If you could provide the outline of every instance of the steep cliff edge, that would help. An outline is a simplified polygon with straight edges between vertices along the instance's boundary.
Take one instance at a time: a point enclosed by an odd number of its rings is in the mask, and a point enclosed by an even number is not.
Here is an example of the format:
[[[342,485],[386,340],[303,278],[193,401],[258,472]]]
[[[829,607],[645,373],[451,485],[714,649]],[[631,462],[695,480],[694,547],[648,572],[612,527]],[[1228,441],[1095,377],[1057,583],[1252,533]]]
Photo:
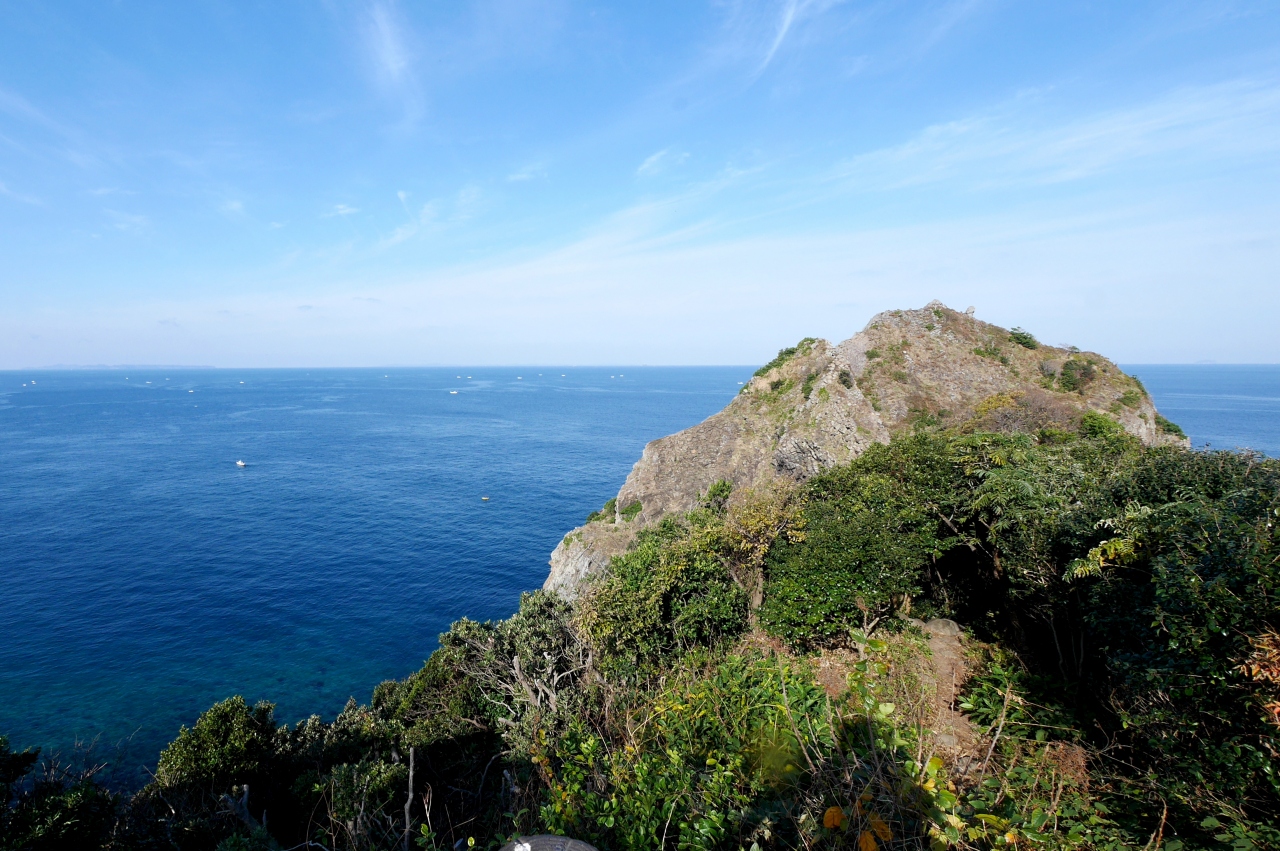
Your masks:
[[[1163,424],[1143,386],[1100,354],[1042,345],[1026,333],[989,324],[935,301],[921,309],[879,313],[860,333],[838,345],[808,338],[760,369],[731,404],[698,425],[648,444],[619,492],[609,515],[574,530],[552,552],[545,588],[572,598],[582,580],[607,565],[612,556],[626,550],[639,529],[668,513],[689,511],[716,481],[728,480],[738,489],[763,485],[776,478],[800,480],[859,456],[872,442],[887,442],[893,434],[926,423],[1002,431],[1076,427],[1087,410],[1110,416],[1145,444],[1186,444],[1186,438]]]

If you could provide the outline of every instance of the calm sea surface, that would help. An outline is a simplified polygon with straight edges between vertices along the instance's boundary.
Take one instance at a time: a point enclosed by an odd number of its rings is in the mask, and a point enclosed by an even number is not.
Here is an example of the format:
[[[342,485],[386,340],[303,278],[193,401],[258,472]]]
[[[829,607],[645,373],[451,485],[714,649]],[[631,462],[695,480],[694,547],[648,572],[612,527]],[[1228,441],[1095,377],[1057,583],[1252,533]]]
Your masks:
[[[1195,448],[1231,449],[1246,448],[1259,451],[1273,457],[1280,457],[1280,365],[1125,365],[1123,369],[1141,380],[1152,396],[1161,414],[1180,425],[1187,434]]]
[[[331,718],[350,696],[366,702],[375,683],[415,671],[453,619],[504,617],[546,577],[548,555],[561,536],[615,493],[647,441],[694,424],[727,404],[752,368],[541,369],[115,371],[0,373],[0,727],[15,745],[68,749],[77,738],[99,737],[106,749],[131,736],[122,768],[153,763],[159,748],[210,704],[231,694],[277,702],[277,719],[291,722],[314,712]],[[1196,446],[1249,447],[1280,456],[1280,367],[1129,366],[1149,388],[1162,412],[1185,428]]]
[[[152,765],[160,748],[211,703],[234,694],[277,702],[277,719],[291,722],[314,712],[331,718],[351,696],[367,702],[374,684],[416,671],[453,619],[506,617],[546,577],[548,556],[560,538],[616,492],[647,441],[696,423],[728,404],[752,368],[541,369],[115,371],[0,373],[0,731],[16,745],[67,749],[78,738],[100,736],[105,749],[132,735],[124,762]]]

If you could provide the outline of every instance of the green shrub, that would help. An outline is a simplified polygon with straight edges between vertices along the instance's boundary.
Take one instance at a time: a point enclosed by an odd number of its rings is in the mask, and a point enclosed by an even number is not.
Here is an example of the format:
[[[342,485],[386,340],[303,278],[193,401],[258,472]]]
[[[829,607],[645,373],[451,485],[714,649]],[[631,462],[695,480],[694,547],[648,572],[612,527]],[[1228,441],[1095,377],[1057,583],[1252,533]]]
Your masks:
[[[866,630],[919,591],[922,569],[952,544],[938,530],[938,519],[928,506],[946,486],[952,472],[947,441],[927,434],[894,441],[890,446],[874,445],[852,464],[831,470],[811,480],[806,489],[809,502],[804,510],[805,529],[803,541],[779,540],[766,563],[766,587],[759,620],[768,631],[798,645],[821,644],[846,634],[854,627]]]
[[[802,774],[804,744],[831,747],[832,739],[824,695],[811,678],[771,660],[730,656],[705,670],[679,670],[666,685],[634,706],[634,731],[614,730],[615,742],[579,723],[544,758],[553,775],[541,816],[550,831],[587,839],[602,848],[644,851],[654,848],[723,849],[746,847],[755,832],[786,815],[788,798]],[[803,744],[791,719],[807,718]]]
[[[1187,438],[1183,429],[1175,423],[1156,413],[1156,422],[1158,430],[1162,433],[1172,435],[1181,438]]]
[[[1097,374],[1093,361],[1074,358],[1070,358],[1062,366],[1058,376],[1058,384],[1063,391],[1083,393],[1086,386],[1092,382]]]
[[[798,354],[807,354],[818,339],[806,337],[795,346],[781,349],[776,357],[755,371],[753,375],[758,377],[766,375],[770,371],[783,365]]]
[[[598,521],[611,523],[616,521],[616,498],[610,498],[602,507],[599,511],[595,511],[588,515],[586,522],[589,523]]]
[[[1081,434],[1090,438],[1114,438],[1125,434],[1125,430],[1121,424],[1112,418],[1093,410],[1088,410],[1083,414],[1080,429]]]
[[[814,372],[806,375],[801,388],[803,397],[807,400],[810,396],[814,386],[821,376],[818,372]]]
[[[641,502],[636,500],[623,507],[619,513],[622,520],[628,522],[632,520],[641,512],[643,507]]]
[[[71,772],[54,763],[41,763],[36,778],[26,777],[38,766],[39,750],[11,751],[7,737],[0,735],[0,831],[0,849],[16,851],[60,851],[64,849],[98,849],[107,847],[117,818],[117,802],[115,797],[92,779],[92,771]]]
[[[838,382],[847,389],[851,389],[853,386],[853,380],[849,370],[841,370],[838,375]],[[869,352],[867,357],[870,357]]]
[[[1010,332],[1009,337],[1010,341],[1027,349],[1034,350],[1039,348],[1039,344],[1035,337],[1030,333],[1018,327],[1014,327]]]
[[[1181,830],[1189,830],[1189,821],[1230,812],[1257,820],[1280,809],[1280,780],[1274,772],[1274,754],[1280,750],[1280,733],[1263,707],[1275,694],[1265,678],[1251,678],[1243,667],[1261,638],[1276,629],[1280,581],[1274,526],[1280,515],[1280,464],[1229,453],[1151,453],[1132,473],[1125,487],[1133,498],[1122,516],[1104,522],[1110,537],[1089,554],[1098,568],[1090,571],[1088,626],[1105,662],[1097,688],[1109,697],[1107,708],[1114,716],[1116,743],[1160,779],[1160,791],[1189,811],[1178,821]]]
[[[156,772],[156,780],[162,787],[193,786],[218,794],[229,790],[231,786],[264,776],[271,766],[276,740],[273,704],[263,701],[250,708],[242,697],[236,696],[216,704],[200,716],[192,728],[182,727],[176,739],[161,752]]]
[[[579,621],[609,663],[635,666],[653,662],[670,653],[711,645],[740,632],[746,623],[747,598],[743,590],[730,576],[722,524],[714,512],[704,511],[691,513],[685,520],[668,516],[655,527],[641,530],[633,549],[612,559],[609,569],[595,579],[585,592],[579,606]]]
[[[988,338],[980,346],[973,348],[973,353],[978,356],[989,359],[997,360],[1007,365],[1008,359],[999,345],[994,338]]]
[[[728,501],[733,491],[733,483],[724,479],[718,480],[709,487],[706,493],[701,495],[700,500],[702,507],[710,510],[718,514],[723,514],[728,505]]]

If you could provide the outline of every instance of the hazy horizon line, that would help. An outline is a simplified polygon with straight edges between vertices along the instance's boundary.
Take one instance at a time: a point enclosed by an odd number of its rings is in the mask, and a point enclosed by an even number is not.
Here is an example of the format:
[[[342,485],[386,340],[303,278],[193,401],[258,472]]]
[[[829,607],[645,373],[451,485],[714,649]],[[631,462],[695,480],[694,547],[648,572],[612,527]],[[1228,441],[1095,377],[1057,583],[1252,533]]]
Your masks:
[[[558,368],[562,369],[659,368],[675,369],[690,368],[751,368],[760,365],[747,363],[685,363],[681,364],[617,363],[592,363],[578,364],[532,363],[476,364],[444,363],[440,364],[414,364],[287,366],[229,366],[168,364],[72,365],[60,364],[31,367],[0,367],[0,373],[33,372],[53,372],[147,370],[201,371],[242,370],[364,370],[447,369],[519,369]],[[1203,360],[1192,362],[1173,362],[1147,361],[1126,363],[1114,362],[1123,367],[1166,366],[1280,366],[1280,362],[1236,362]]]

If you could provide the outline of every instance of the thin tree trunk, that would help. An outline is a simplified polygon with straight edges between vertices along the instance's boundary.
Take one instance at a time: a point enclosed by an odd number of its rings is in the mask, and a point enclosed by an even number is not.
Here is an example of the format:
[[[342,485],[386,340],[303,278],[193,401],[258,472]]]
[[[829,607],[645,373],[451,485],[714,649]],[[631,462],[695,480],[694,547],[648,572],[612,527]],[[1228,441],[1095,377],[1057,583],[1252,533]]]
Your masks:
[[[405,831],[403,841],[403,847],[404,851],[409,851],[410,845],[410,839],[412,828],[411,807],[413,802],[414,792],[415,748],[411,746],[410,751],[408,786],[408,795],[404,809],[405,819]]]

